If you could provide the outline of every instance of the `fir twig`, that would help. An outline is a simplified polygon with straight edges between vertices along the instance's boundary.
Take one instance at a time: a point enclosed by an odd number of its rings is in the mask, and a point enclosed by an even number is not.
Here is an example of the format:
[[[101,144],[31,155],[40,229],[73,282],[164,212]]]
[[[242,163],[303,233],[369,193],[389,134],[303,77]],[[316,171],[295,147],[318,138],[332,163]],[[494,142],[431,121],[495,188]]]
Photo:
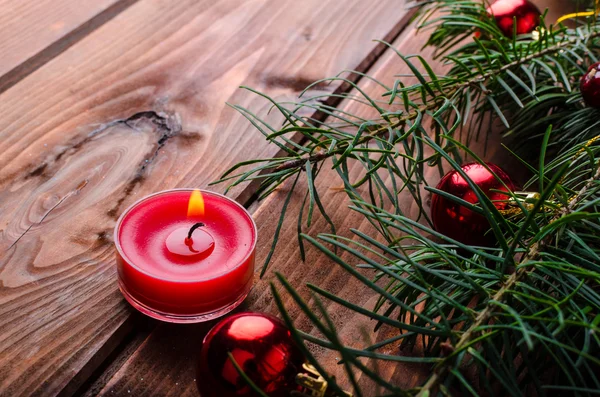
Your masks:
[[[421,388],[410,391],[416,394],[478,393],[520,395],[531,389],[540,397],[556,390],[587,396],[600,390],[600,358],[600,248],[597,237],[600,233],[600,148],[592,137],[597,136],[599,110],[584,106],[577,82],[589,63],[600,58],[600,22],[593,18],[581,19],[575,28],[547,26],[543,20],[538,41],[524,35],[515,39],[504,37],[478,0],[427,0],[420,24],[432,31],[428,45],[433,45],[449,69],[445,75],[437,75],[424,58],[397,53],[410,73],[399,75],[392,87],[364,74],[380,91],[368,91],[341,75],[317,83],[336,80],[349,84],[353,92],[334,95],[376,114],[370,120],[361,113],[327,106],[322,95],[282,104],[260,93],[286,121],[275,127],[247,109],[235,107],[273,143],[284,151],[284,157],[249,161],[229,169],[222,180],[234,180],[233,185],[259,179],[262,198],[293,178],[276,230],[282,230],[289,200],[301,175],[306,175],[307,188],[297,224],[299,238],[314,245],[378,298],[374,308],[368,308],[317,286],[309,285],[315,307],[310,307],[280,274],[279,280],[323,338],[293,330],[293,337],[337,351],[359,396],[361,384],[354,377],[356,370],[372,380],[385,393],[406,393],[372,370],[359,359],[405,361],[434,366],[434,372]],[[523,189],[539,189],[542,197],[533,208],[522,206],[510,213],[500,213],[471,180],[467,180],[479,204],[455,199],[468,209],[485,216],[498,242],[497,248],[471,246],[447,237],[433,229],[423,193],[449,195],[429,186],[427,169],[436,166],[441,174],[449,166],[459,170],[464,156],[482,161],[468,147],[482,133],[486,140],[495,121],[500,121],[517,144],[524,169],[535,175]],[[338,236],[316,185],[329,159],[353,210],[374,226],[377,236],[352,229],[354,239]],[[375,330],[386,324],[398,333],[362,348],[345,346],[326,311],[327,302],[376,321]],[[320,212],[333,230],[314,239],[302,230]],[[379,350],[392,345],[407,348],[420,341],[425,355],[407,358]],[[411,196],[419,214],[403,214]],[[293,323],[277,294],[276,301],[289,326]],[[309,115],[317,111],[329,117],[316,119]],[[468,368],[475,368],[480,378],[474,379]],[[479,39],[470,39],[475,31],[482,33]],[[306,348],[310,363],[318,363]],[[274,239],[268,259],[277,247]],[[359,261],[357,266],[343,255]]]
[[[496,307],[495,302],[500,302],[504,301],[508,291],[510,291],[531,272],[535,271],[536,266],[529,267],[531,262],[536,261],[544,247],[554,236],[549,236],[544,239],[533,244],[531,246],[521,261],[517,270],[506,280],[487,305],[477,316],[473,324],[464,332],[459,340],[453,347],[454,354],[448,357],[437,366],[435,372],[423,386],[419,392],[418,397],[428,397],[438,387],[440,382],[443,381],[443,375],[451,369],[449,362],[454,355],[463,350],[466,346],[470,345],[473,339],[478,336],[478,329],[490,320]],[[559,215],[555,216],[550,222],[554,222],[573,211],[576,206],[589,189],[593,187],[600,179],[600,166],[595,174],[586,184],[567,206],[561,210]]]
[[[392,123],[391,125],[378,128],[361,138],[355,145],[360,145],[365,144],[372,139],[404,125],[408,121],[416,119],[418,115],[439,107],[441,102],[451,97],[461,90],[467,87],[475,86],[479,83],[484,83],[491,78],[509,70],[525,64],[536,59],[555,53],[579,40],[579,38],[570,38],[566,41],[560,42],[541,51],[533,53],[502,66],[498,69],[493,69],[485,73],[479,75],[464,82],[460,82],[455,85],[450,93],[446,93],[444,97],[437,97],[426,105],[421,106],[418,110],[400,118],[397,122]],[[308,161],[312,163],[319,162],[345,151],[346,146],[340,144],[339,148],[333,151],[312,154],[292,160],[287,161],[275,167],[276,172],[288,169],[297,168],[302,166]],[[589,40],[600,36],[600,32],[593,32],[588,36]]]

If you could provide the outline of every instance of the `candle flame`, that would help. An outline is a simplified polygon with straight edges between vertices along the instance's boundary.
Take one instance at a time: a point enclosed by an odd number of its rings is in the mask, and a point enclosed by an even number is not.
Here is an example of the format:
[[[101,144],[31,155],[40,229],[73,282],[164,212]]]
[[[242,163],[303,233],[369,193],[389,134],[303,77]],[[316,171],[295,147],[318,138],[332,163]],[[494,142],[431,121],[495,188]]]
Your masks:
[[[188,217],[203,216],[205,212],[204,201],[202,195],[199,190],[195,190],[191,193],[188,205],[188,210],[187,215]]]

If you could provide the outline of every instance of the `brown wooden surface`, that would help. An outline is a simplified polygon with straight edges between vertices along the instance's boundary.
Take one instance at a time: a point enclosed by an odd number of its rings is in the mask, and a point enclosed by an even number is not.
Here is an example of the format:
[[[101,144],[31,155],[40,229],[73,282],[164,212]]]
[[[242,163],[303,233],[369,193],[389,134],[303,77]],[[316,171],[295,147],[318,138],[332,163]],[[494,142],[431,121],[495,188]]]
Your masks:
[[[206,324],[188,325],[184,326],[162,323],[157,326],[148,337],[143,336],[135,340],[95,384],[88,389],[86,395],[187,396],[198,396],[195,383],[203,380],[196,378],[195,365],[204,335],[216,321]],[[306,263],[301,263],[297,240],[296,221],[304,195],[305,185],[301,183],[289,206],[288,216],[279,238],[279,244],[270,269],[262,280],[257,279],[255,287],[246,301],[237,311],[251,310],[278,313],[269,289],[269,283],[275,280],[274,272],[280,272],[309,300],[309,294],[305,284],[312,283],[353,302],[371,308],[375,303],[375,294],[308,245]],[[365,218],[349,211],[347,196],[334,187],[342,184],[333,171],[325,171],[320,175],[317,186],[321,199],[341,234],[350,236],[349,227],[368,232],[371,228]],[[330,304],[327,308],[345,342],[354,347],[366,346],[362,334],[367,333],[373,342],[390,337],[389,330],[384,327],[377,333],[372,332],[373,322],[335,304]],[[273,236],[280,214],[280,209],[288,191],[281,189],[265,200],[252,206],[253,216],[259,227],[259,236]],[[379,363],[378,369],[394,384],[407,388],[413,387],[428,377],[430,370],[427,366],[413,364]],[[408,73],[409,69],[396,55],[389,50],[367,73],[390,86],[393,82],[395,74]],[[403,32],[394,43],[394,47],[405,54],[420,53],[428,59],[432,53],[428,50],[420,51],[425,34],[418,34],[413,26]],[[339,357],[331,351],[314,347],[315,356],[349,389],[343,368],[337,364]],[[493,145],[485,151],[482,142],[473,145],[474,151],[489,161],[505,164],[508,160],[507,152]],[[296,321],[296,326],[306,332],[316,332],[310,322],[300,315],[292,300],[284,294],[287,306]],[[364,117],[374,116],[367,109],[356,104],[343,102],[339,107]],[[329,231],[329,225],[318,215],[316,220],[307,232],[312,235]],[[403,194],[400,199],[405,213],[415,215],[418,210],[409,194]],[[270,248],[271,240],[262,238],[259,242],[257,264],[262,264]],[[377,395],[377,387],[367,379],[358,377],[365,396]],[[375,97],[382,89],[369,80],[360,80],[361,89]],[[429,180],[434,183],[440,177],[436,170],[430,169]],[[551,19],[561,15],[557,6],[550,11]],[[362,171],[356,163],[351,172],[357,175]],[[440,73],[444,68],[438,65],[434,69]],[[408,352],[394,351],[395,354],[412,354]],[[541,6],[548,3],[536,2]]]
[[[182,326],[160,323],[147,338],[142,337],[132,343],[136,351],[127,350],[94,386],[88,388],[87,395],[121,395],[198,396],[195,383],[203,380],[196,378],[195,363],[205,333],[214,323]],[[254,289],[239,311],[250,310],[278,313],[268,287],[270,282],[275,280],[274,273],[279,272],[285,275],[293,286],[298,287],[304,298],[310,299],[305,283],[312,283],[353,302],[373,308],[375,294],[350,277],[343,270],[326,259],[316,250],[308,247],[306,263],[301,262],[297,243],[296,220],[303,197],[304,186],[298,186],[298,191],[290,203],[288,217],[279,239],[279,244],[271,267],[264,279],[258,280]],[[317,184],[322,201],[341,233],[348,236],[350,227],[365,231],[370,230],[370,225],[361,217],[351,212],[347,207],[349,203],[344,193],[332,188],[342,183],[333,172],[324,170]],[[345,342],[357,347],[366,345],[362,337],[364,330],[375,342],[389,337],[389,329],[383,328],[376,334],[371,331],[374,323],[335,304],[329,304],[328,310]],[[272,236],[279,218],[281,205],[288,191],[282,189],[264,201],[253,207],[253,215],[259,227],[259,236]],[[380,363],[378,369],[394,384],[408,388],[414,386],[427,377],[430,370],[427,366],[411,364]],[[395,74],[408,73],[408,69],[395,54],[388,52],[369,70],[369,74],[387,84],[392,84]],[[404,54],[419,53],[426,35],[417,35],[414,27],[407,30],[394,42],[394,46]],[[339,357],[331,351],[315,348],[314,353],[319,360],[349,388],[343,368],[337,364]],[[483,142],[471,146],[475,151],[489,161],[506,164],[509,156],[498,146],[490,146],[484,153]],[[301,315],[288,297],[286,303],[296,321],[296,326],[307,332],[316,332],[309,321]],[[417,210],[412,198],[406,193],[400,199],[407,214],[415,215]],[[372,116],[366,109],[354,104],[341,103],[342,108],[364,117]],[[262,239],[257,249],[258,254],[257,263],[261,264],[269,250],[271,241]],[[312,235],[329,230],[328,224],[320,217],[307,232]],[[367,379],[362,377],[359,381],[366,396],[377,395],[377,388]],[[361,89],[375,96],[382,90],[369,80],[360,81]],[[439,177],[436,170],[429,171],[429,180],[434,183]],[[550,13],[551,18],[561,15],[556,7]],[[361,173],[360,166],[354,165],[353,174]],[[431,52],[426,50],[420,54],[429,57]],[[443,69],[438,65],[436,69],[440,73]],[[394,352],[398,354],[410,354],[410,352]]]
[[[243,83],[282,99],[293,96],[308,83],[347,68],[368,69],[380,51],[370,39],[392,39],[404,22],[405,10],[395,1],[302,1],[263,0],[183,1],[141,0],[0,95],[0,154],[0,253],[0,320],[0,396],[69,394],[79,392],[110,395],[197,395],[193,365],[204,334],[211,324],[175,325],[142,320],[126,305],[117,290],[112,248],[112,230],[117,215],[136,199],[151,192],[177,186],[205,186],[231,164],[245,159],[276,154],[246,120],[224,106],[225,101],[243,105],[264,115],[268,105],[236,87]],[[305,282],[311,282],[351,300],[373,306],[373,295],[310,248],[306,264],[299,261],[295,224],[301,196],[294,198],[271,270],[257,285],[242,309],[276,312],[267,286],[275,271],[281,271],[306,296]],[[259,228],[258,264],[266,257],[286,189],[253,207]],[[324,174],[317,187],[342,234],[350,227],[369,230],[363,220],[347,211],[344,194],[331,189],[331,179]],[[370,331],[373,324],[333,305],[329,309],[347,344],[362,345],[362,329]],[[426,367],[385,365],[379,368],[400,386],[411,386],[428,374]],[[406,71],[401,61],[389,52],[369,71],[386,82],[393,81],[392,75]],[[394,44],[406,53],[418,52],[423,39],[409,29]],[[324,350],[314,350],[326,366],[341,375],[334,355]],[[309,231],[313,235],[328,228],[320,217]],[[232,195],[245,202],[251,191],[236,189]],[[313,331],[305,318],[297,317],[297,326],[306,331]],[[364,378],[360,380],[369,392],[376,393]],[[363,89],[372,90],[372,85],[362,80]],[[319,87],[330,92],[338,86]],[[406,199],[407,212],[414,204]],[[371,338],[383,338],[384,330]],[[561,14],[555,5],[551,14]]]
[[[2,204],[0,219],[0,389],[5,396],[72,394],[132,329],[132,311],[117,291],[111,234],[117,215],[136,199],[151,192],[177,186],[205,186],[231,165],[243,159],[276,154],[241,116],[224,105],[228,101],[263,111],[269,106],[236,87],[244,83],[281,99],[293,96],[308,83],[346,68],[365,69],[384,48],[370,41],[374,38],[392,39],[403,23],[406,11],[394,1],[366,2],[253,0],[249,1],[181,1],[141,0],[0,95],[2,126],[0,132],[0,200]],[[329,93],[339,87],[334,85],[321,88]],[[241,188],[233,196],[243,198]]]
[[[0,0],[0,92],[4,91],[24,77],[69,47],[99,26],[112,18],[138,0],[39,0],[33,1],[11,0]]]

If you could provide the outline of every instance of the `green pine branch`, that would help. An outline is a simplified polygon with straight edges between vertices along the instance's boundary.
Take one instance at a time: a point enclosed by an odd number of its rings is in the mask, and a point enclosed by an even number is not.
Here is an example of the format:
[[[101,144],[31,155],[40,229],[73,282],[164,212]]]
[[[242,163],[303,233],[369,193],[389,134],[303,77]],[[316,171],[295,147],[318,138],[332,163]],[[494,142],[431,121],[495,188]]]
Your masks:
[[[435,93],[440,95],[433,98],[430,102],[409,114],[400,118],[391,124],[373,129],[366,135],[361,136],[359,140],[354,140],[353,144],[357,146],[365,144],[374,138],[405,125],[409,121],[414,120],[421,114],[428,111],[439,108],[442,102],[446,100],[452,100],[454,95],[466,88],[476,86],[502,74],[537,59],[557,52],[566,47],[571,46],[577,41],[577,38],[568,38],[567,41],[560,42],[544,49],[515,60],[496,69],[492,69],[462,82],[450,83],[452,90],[448,92]],[[312,163],[319,162],[334,156],[344,153],[348,147],[348,143],[345,142],[337,146],[333,151],[322,152],[315,154],[306,155],[294,160],[289,160],[275,167],[275,172],[279,171],[303,167],[307,161]],[[600,36],[600,32],[594,32],[587,36],[591,39]]]
[[[554,236],[549,235],[540,241],[533,243],[520,261],[520,267],[505,281],[486,306],[477,316],[474,322],[462,335],[458,342],[453,346],[454,354],[462,350],[473,342],[471,341],[478,336],[477,330],[483,325],[487,323],[494,314],[496,307],[495,302],[501,302],[505,300],[505,296],[513,290],[517,284],[527,277],[529,273],[535,271],[535,267],[530,268],[529,265],[538,259],[545,246],[550,243]],[[597,167],[596,173],[586,184],[579,193],[575,195],[567,206],[559,211],[559,215],[552,218],[549,223],[558,221],[562,218],[572,213],[578,204],[585,196],[588,190],[596,188],[600,180],[600,167]],[[433,375],[422,388],[417,397],[425,397],[430,395],[439,385],[442,380],[445,373],[451,369],[450,358],[447,358],[438,364]]]
[[[318,368],[337,391],[341,389],[309,352],[308,343],[337,351],[356,395],[362,395],[355,371],[377,384],[383,395],[479,395],[552,395],[557,392],[591,396],[600,392],[600,243],[600,147],[597,141],[600,111],[585,106],[578,88],[579,78],[600,55],[599,22],[595,18],[579,19],[574,27],[550,26],[542,19],[539,38],[524,36],[514,39],[503,36],[478,0],[433,0],[421,5],[421,30],[431,32],[427,45],[436,47],[436,56],[447,65],[448,74],[439,76],[422,56],[396,53],[411,73],[399,76],[391,87],[365,74],[380,90],[368,93],[343,74],[314,84],[341,80],[353,89],[334,96],[376,114],[372,117],[328,105],[324,95],[308,96],[309,86],[297,102],[280,103],[259,92],[283,118],[282,125],[272,125],[252,111],[233,104],[282,154],[279,158],[250,160],[232,167],[221,179],[235,185],[259,180],[261,198],[286,184],[291,187],[283,205],[272,246],[261,274],[265,272],[286,219],[288,205],[301,177],[306,180],[305,197],[297,224],[302,257],[307,241],[379,298],[373,309],[343,298],[316,285],[308,285],[313,305],[309,305],[283,275],[277,275],[280,284],[320,333],[320,338],[297,330],[274,284],[272,288],[276,303],[309,361]],[[513,156],[532,177],[523,189],[540,191],[539,201],[523,204],[517,195],[511,197],[516,206],[510,215],[502,213],[459,168],[465,157],[484,163],[468,147],[478,137],[487,136],[494,124],[504,125],[507,147],[518,147]],[[455,168],[468,181],[479,202],[475,205],[448,196],[485,217],[497,242],[497,247],[475,247],[451,239],[433,229],[423,193],[445,194],[429,186],[426,170]],[[377,231],[371,234],[352,229],[353,238],[340,236],[321,201],[316,182],[322,175],[325,166],[334,170],[351,204],[348,208],[364,217]],[[376,331],[385,326],[397,332],[388,339],[351,348],[345,345],[324,307],[335,304],[374,321]],[[404,391],[364,362],[365,357],[373,363],[380,361],[420,363],[433,366],[433,373],[422,386]],[[309,236],[304,231],[319,213],[330,223],[331,233]],[[390,346],[410,349],[419,342],[425,353],[414,356],[394,353]],[[403,213],[401,200],[411,196],[419,210],[416,216]],[[311,116],[316,112],[328,116],[325,120]]]

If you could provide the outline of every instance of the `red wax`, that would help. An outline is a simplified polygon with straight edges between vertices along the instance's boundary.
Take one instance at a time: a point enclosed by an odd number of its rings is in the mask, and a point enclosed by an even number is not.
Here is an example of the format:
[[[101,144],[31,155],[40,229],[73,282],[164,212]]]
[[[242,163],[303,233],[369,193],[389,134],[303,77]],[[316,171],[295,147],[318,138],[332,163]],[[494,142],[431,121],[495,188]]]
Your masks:
[[[160,192],[142,199],[126,210],[119,220],[115,232],[119,278],[121,290],[129,302],[139,310],[153,317],[172,322],[192,322],[205,321],[224,314],[237,306],[249,292],[253,280],[255,246],[257,234],[254,222],[245,209],[234,201],[216,193],[202,191],[205,211],[204,215],[187,216],[188,204],[192,190],[182,190]],[[188,231],[196,222],[204,225],[193,231],[191,241],[187,240]]]
[[[209,255],[212,251],[214,247],[214,239],[211,234],[203,230],[195,230],[190,238],[188,236],[190,227],[183,227],[176,229],[170,233],[166,240],[167,255],[173,260],[177,260],[177,255],[192,256]]]

